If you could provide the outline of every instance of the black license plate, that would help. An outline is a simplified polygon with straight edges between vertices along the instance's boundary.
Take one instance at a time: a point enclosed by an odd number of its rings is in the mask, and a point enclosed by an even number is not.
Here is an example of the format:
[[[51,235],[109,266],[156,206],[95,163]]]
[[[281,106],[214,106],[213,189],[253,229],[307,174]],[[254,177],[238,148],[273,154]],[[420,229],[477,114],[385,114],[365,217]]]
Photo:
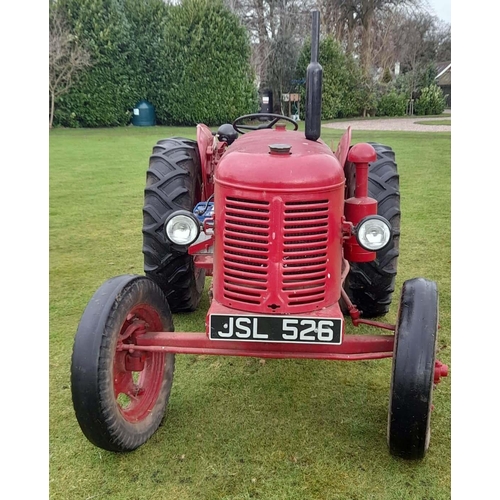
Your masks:
[[[332,319],[316,317],[264,316],[238,316],[214,314],[210,316],[209,325],[210,331],[209,335],[211,340],[234,340],[243,341],[266,342],[321,344],[332,344],[339,345],[342,341],[342,319],[338,318]]]

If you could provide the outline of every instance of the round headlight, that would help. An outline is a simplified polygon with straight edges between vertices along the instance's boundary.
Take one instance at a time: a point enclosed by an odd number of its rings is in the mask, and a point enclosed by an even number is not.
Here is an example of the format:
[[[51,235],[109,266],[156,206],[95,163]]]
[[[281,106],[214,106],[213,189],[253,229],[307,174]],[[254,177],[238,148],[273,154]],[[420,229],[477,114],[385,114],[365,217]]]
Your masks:
[[[200,231],[200,224],[194,215],[186,211],[178,211],[170,215],[165,222],[165,232],[168,239],[175,244],[183,246],[189,245],[194,242],[198,238]]]
[[[377,251],[383,249],[390,242],[392,234],[392,229],[390,223],[384,218],[377,215],[366,217],[359,222],[356,229],[356,237],[360,246],[369,251]]]

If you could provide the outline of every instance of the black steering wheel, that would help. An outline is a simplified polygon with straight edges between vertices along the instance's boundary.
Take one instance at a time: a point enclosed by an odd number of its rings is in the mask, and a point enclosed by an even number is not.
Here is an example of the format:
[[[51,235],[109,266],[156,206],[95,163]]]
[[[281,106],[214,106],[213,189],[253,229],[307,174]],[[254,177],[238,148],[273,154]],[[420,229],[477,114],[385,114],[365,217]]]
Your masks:
[[[290,122],[294,125],[294,131],[298,130],[298,123],[292,119],[288,117],[281,115],[269,113],[255,113],[253,114],[244,115],[239,117],[233,122],[232,126],[238,133],[242,134],[246,133],[243,131],[252,131],[266,129],[272,129],[277,122],[283,120]],[[269,118],[272,120],[267,123],[262,124],[253,126],[251,125],[241,125],[238,123],[248,120],[262,119],[260,118]]]

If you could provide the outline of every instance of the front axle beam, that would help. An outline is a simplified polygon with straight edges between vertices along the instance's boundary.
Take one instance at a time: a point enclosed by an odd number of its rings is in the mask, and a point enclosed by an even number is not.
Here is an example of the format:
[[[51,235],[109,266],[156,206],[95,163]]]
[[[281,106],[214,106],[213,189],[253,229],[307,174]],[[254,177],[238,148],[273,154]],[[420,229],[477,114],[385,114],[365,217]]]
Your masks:
[[[182,354],[239,356],[266,358],[290,358],[313,359],[348,360],[361,360],[376,359],[392,357],[394,339],[394,335],[345,335],[341,345],[321,344],[287,343],[258,342],[223,340],[210,340],[205,333],[179,332],[149,332],[137,338],[134,344],[119,343],[117,347],[118,350],[168,352]]]

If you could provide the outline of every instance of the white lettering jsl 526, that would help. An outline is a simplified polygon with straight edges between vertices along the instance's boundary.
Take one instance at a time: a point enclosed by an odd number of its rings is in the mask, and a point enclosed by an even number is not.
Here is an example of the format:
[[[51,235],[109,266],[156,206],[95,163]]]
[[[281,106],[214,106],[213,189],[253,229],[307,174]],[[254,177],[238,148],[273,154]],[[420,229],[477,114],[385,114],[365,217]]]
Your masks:
[[[282,329],[281,338],[285,341],[322,342],[332,342],[334,335],[333,327],[335,323],[331,320],[320,320],[304,318],[305,319],[282,318]],[[244,317],[234,318],[230,316],[224,324],[222,330],[217,331],[218,336],[222,338],[233,338],[246,339],[265,340],[269,339],[269,333],[259,332],[258,317],[250,318]]]

